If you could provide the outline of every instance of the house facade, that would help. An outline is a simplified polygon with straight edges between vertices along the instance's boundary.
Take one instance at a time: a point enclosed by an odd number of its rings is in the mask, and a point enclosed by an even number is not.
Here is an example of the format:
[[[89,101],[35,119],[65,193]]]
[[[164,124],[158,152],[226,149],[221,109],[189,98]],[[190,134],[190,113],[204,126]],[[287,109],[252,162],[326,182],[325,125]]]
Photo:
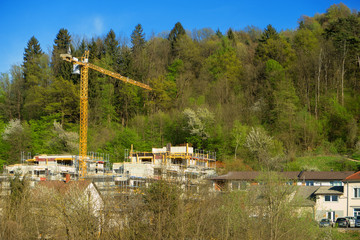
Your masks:
[[[317,172],[313,171],[309,172],[305,171],[299,172],[279,172],[278,174],[288,180],[287,184],[298,185],[298,192],[306,192],[305,197],[307,203],[313,207],[314,216],[315,220],[320,220],[323,218],[328,218],[334,221],[339,217],[352,216],[360,216],[360,172],[349,171],[333,172],[335,171],[321,172]],[[215,191],[223,191],[246,190],[248,186],[261,184],[258,179],[260,172],[229,172],[227,174],[211,178],[213,185]]]
[[[343,186],[344,184],[343,180],[347,177],[355,173],[355,171],[293,171],[278,172],[283,178],[288,179],[288,184],[292,185],[305,186]],[[257,171],[242,171],[240,172],[230,172],[224,175],[219,176],[211,178],[215,190],[221,191],[226,190],[233,190],[246,189],[246,186],[259,184],[258,177],[261,173]]]
[[[359,171],[347,177],[343,180],[344,184],[344,194],[343,192],[344,198],[345,196],[347,200],[346,207],[346,215],[349,216],[360,216],[360,171]]]
[[[325,218],[331,219],[334,221],[339,217],[348,216],[345,210],[346,209],[347,199],[343,193],[344,186],[321,186],[313,193],[316,197],[315,210],[315,219],[318,220]]]

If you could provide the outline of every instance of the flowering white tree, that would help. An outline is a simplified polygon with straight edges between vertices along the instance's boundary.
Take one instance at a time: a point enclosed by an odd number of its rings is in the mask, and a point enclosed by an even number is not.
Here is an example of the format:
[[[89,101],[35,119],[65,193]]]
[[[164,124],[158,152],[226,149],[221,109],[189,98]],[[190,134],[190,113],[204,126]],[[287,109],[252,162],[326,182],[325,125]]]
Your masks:
[[[210,136],[209,130],[214,121],[214,114],[211,112],[206,108],[200,108],[195,111],[191,109],[187,108],[183,111],[183,114],[186,120],[186,129],[189,130],[190,134],[196,136],[200,137],[204,140],[208,139]]]
[[[27,151],[29,150],[30,142],[29,132],[28,131],[29,129],[26,123],[21,123],[20,119],[11,119],[5,128],[3,134],[2,132],[2,136],[3,140],[9,144],[8,157],[8,163],[13,163],[19,160],[20,160],[20,152],[23,151]]]
[[[266,132],[261,128],[252,128],[246,138],[244,146],[257,158],[259,162],[262,162],[264,166],[271,170],[275,170],[277,168],[280,161],[283,155],[283,150],[282,143],[274,139],[270,136],[268,136]]]

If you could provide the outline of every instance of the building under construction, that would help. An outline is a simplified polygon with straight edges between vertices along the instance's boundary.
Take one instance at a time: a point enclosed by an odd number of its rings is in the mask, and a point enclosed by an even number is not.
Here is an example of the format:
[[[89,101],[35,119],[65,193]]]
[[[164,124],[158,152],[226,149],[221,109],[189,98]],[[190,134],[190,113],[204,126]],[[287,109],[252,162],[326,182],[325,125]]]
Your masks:
[[[213,177],[216,173],[216,153],[212,152],[195,149],[187,144],[183,146],[171,146],[169,143],[166,147],[160,148],[152,148],[152,152],[139,152],[132,149],[130,151],[126,156],[124,162],[113,164],[114,179],[115,183],[122,192],[136,191],[142,187],[147,187],[151,182],[162,179],[165,180],[179,183],[186,188],[195,188],[206,178]]]
[[[146,187],[152,182],[161,179],[181,183],[184,187],[191,188],[196,188],[204,179],[215,175],[216,157],[215,152],[211,152],[195,149],[187,144],[183,146],[171,146],[169,143],[166,147],[160,148],[153,148],[151,152],[142,152],[131,150],[126,150],[124,162],[110,164],[109,155],[94,153],[89,153],[86,160],[87,174],[86,179],[92,180],[101,192],[114,194],[123,193],[131,193],[139,191],[142,187]],[[41,181],[60,180],[65,181],[66,178],[73,180],[79,180],[79,157],[70,155],[40,155],[32,157],[22,155],[22,163],[13,165],[5,166],[2,181],[3,194],[7,193],[9,189],[9,185],[8,178],[17,174],[21,176],[27,176],[32,187]]]

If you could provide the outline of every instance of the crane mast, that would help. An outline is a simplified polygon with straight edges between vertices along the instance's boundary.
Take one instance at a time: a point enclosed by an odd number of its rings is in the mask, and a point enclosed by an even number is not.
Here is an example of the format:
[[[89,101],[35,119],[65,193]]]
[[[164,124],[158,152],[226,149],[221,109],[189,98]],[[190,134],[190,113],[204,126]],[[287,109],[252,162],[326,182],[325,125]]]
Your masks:
[[[90,51],[86,50],[83,56],[79,59],[74,57],[70,54],[60,54],[60,57],[65,61],[71,62],[75,66],[74,69],[80,66],[80,130],[79,153],[79,177],[84,178],[87,174],[87,168],[86,164],[87,156],[87,142],[88,120],[88,72],[89,68],[90,68],[101,73],[112,77],[125,82],[148,90],[152,90],[151,87],[143,83],[130,79],[119,74],[102,68],[88,62],[89,52]]]

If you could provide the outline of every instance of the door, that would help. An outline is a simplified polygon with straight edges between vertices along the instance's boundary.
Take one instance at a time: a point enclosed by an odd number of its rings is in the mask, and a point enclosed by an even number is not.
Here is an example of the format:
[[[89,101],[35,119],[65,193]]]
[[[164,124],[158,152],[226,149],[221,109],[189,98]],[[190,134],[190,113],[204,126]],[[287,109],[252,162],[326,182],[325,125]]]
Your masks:
[[[326,218],[333,220],[331,221],[335,221],[335,211],[330,211],[332,212],[327,212],[326,216],[328,217]]]

